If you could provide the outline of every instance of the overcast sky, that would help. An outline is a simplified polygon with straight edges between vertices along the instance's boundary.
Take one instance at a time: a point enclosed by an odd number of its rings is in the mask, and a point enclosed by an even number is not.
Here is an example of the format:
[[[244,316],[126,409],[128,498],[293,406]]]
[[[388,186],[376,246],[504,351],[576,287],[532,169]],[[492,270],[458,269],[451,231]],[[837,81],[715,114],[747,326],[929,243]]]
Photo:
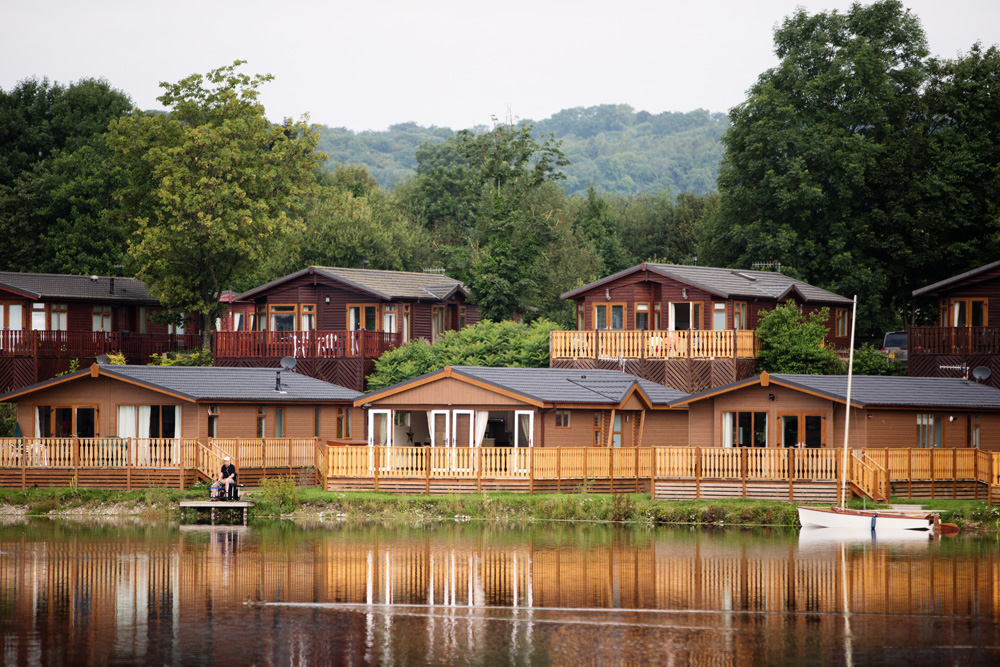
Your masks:
[[[129,0],[0,0],[0,87],[9,90],[21,80],[35,76],[67,84],[85,77],[103,77],[144,109],[158,109],[159,83],[205,72],[238,59],[248,60],[247,73],[272,73],[276,79],[264,87],[262,99],[272,120],[309,114],[313,122],[356,130],[385,130],[390,124],[410,121],[459,129],[488,124],[492,115],[540,120],[566,108],[619,102],[654,113],[700,109],[724,112],[741,101],[759,74],[778,62],[773,54],[773,27],[801,4],[811,13],[851,6],[840,0],[511,0],[489,3],[472,0],[331,0],[325,3],[300,0]],[[986,47],[1000,42],[1000,0],[903,0],[922,21],[932,55],[953,57],[980,40]]]

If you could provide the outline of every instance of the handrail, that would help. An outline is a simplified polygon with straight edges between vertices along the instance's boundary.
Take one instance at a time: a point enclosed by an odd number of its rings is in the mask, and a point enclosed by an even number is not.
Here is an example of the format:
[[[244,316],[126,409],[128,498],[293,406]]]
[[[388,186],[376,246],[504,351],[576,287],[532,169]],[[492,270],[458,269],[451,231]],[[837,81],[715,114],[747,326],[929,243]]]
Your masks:
[[[908,348],[910,355],[931,354],[954,355],[974,355],[995,354],[1000,352],[1000,327],[987,327],[922,326],[909,328]]]
[[[401,334],[387,332],[356,330],[278,331],[219,331],[214,334],[214,354],[216,358],[277,357],[292,356],[298,358],[343,358],[348,357],[377,358],[386,351],[401,345]]]
[[[672,359],[695,358],[756,358],[758,349],[756,332],[751,330],[645,330],[641,331],[551,331],[550,336],[550,357],[561,359]]]
[[[131,360],[148,362],[150,355],[188,349],[196,349],[199,344],[199,334],[137,333],[122,331],[96,332],[90,331],[27,330],[0,330],[0,357],[95,358],[102,354],[121,353]]]

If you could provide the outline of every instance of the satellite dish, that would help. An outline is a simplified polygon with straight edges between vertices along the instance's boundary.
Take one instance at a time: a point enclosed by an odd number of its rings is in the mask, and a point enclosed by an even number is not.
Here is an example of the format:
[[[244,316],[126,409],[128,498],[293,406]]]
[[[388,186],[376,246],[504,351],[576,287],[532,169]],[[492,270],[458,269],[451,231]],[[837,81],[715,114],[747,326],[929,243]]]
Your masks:
[[[986,382],[991,376],[991,370],[987,367],[983,366],[979,366],[974,368],[972,372],[974,379],[980,382]]]
[[[96,358],[96,363],[100,365],[108,365],[110,362],[110,357],[106,354],[102,354]]]
[[[295,369],[297,362],[296,358],[291,356],[285,356],[280,361],[280,365],[282,370],[290,371]]]

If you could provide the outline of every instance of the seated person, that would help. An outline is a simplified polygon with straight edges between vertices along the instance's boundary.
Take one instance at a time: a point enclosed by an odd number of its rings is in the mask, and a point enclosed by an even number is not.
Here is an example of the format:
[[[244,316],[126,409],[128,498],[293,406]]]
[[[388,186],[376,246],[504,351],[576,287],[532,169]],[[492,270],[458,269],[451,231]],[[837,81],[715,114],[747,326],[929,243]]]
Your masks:
[[[237,498],[237,474],[235,466],[233,465],[229,456],[223,458],[223,464],[219,473],[218,482],[222,484],[223,488],[221,495],[222,498],[226,498],[232,500]]]

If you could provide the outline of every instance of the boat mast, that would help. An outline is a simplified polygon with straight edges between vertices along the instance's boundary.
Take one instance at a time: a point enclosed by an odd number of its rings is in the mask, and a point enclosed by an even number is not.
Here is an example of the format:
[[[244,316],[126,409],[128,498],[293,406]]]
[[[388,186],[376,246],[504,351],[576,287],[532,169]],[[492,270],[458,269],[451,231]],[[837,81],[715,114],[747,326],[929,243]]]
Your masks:
[[[847,504],[848,486],[847,478],[848,476],[848,441],[851,404],[850,402],[852,386],[854,343],[856,319],[857,296],[854,294],[851,321],[851,328],[847,382],[843,454],[842,467],[843,482],[842,483],[842,501],[841,506],[846,508]]]

